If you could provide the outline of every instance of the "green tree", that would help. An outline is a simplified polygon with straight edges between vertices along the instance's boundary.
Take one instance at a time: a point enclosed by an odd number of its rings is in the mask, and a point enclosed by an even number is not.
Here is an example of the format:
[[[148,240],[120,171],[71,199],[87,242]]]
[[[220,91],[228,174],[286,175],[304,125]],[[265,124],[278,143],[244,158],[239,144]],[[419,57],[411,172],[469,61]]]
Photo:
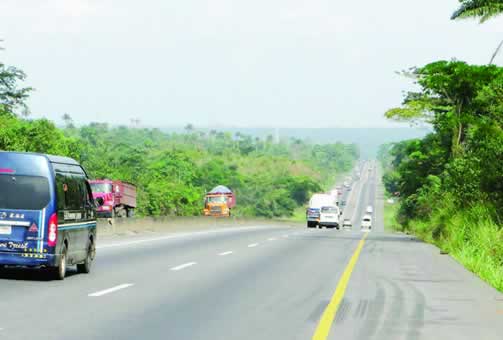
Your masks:
[[[26,101],[33,89],[30,87],[20,87],[19,83],[24,81],[26,77],[26,74],[18,68],[12,66],[8,66],[0,62],[0,114],[14,114],[18,109],[27,110]]]
[[[499,82],[503,76],[503,69],[493,65],[487,66],[474,66],[458,61],[439,61],[427,65],[421,68],[414,69],[413,73],[417,79],[417,83],[422,89],[418,92],[411,92],[407,94],[402,107],[389,110],[384,115],[388,118],[401,121],[406,120],[425,119],[432,124],[442,137],[450,139],[451,155],[456,156],[463,152],[463,144],[466,138],[468,128],[472,122],[476,121],[479,116],[485,112],[484,106],[490,103],[478,101],[477,96],[493,82]]]

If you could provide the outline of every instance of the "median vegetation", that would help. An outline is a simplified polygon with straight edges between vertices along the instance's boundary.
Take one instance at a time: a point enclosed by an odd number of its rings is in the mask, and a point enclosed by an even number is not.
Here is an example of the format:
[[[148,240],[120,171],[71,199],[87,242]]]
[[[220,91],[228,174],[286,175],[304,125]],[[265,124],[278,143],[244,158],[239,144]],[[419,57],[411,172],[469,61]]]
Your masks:
[[[69,115],[64,115],[65,126],[59,127],[45,119],[30,119],[25,103],[31,89],[18,87],[25,75],[19,70],[0,63],[0,150],[37,152],[69,156],[79,161],[93,178],[112,178],[130,182],[138,186],[138,205],[137,214],[141,216],[193,216],[202,214],[204,194],[216,185],[223,184],[233,189],[237,196],[237,205],[233,212],[233,216],[290,217],[301,206],[305,204],[311,193],[325,189],[334,182],[337,174],[350,170],[358,155],[358,147],[341,143],[320,145],[310,144],[298,139],[275,141],[272,136],[262,139],[238,133],[234,134],[199,130],[189,124],[182,133],[166,133],[158,129],[120,126],[112,127],[102,123],[93,123],[77,128]]]

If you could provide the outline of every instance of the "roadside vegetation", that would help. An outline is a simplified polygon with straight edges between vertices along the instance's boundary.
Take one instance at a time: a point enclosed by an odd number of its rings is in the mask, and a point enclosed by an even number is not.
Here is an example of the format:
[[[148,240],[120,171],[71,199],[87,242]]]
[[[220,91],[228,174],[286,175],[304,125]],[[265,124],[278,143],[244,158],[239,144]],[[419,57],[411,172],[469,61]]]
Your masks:
[[[93,178],[112,178],[130,182],[138,186],[138,205],[137,214],[141,216],[193,216],[202,214],[204,194],[218,184],[226,185],[237,193],[237,206],[233,211],[233,216],[292,217],[306,203],[311,193],[326,189],[335,182],[336,175],[350,170],[358,155],[357,146],[338,143],[319,145],[306,143],[298,139],[284,140],[276,143],[271,136],[261,139],[238,133],[234,134],[213,131],[207,132],[199,131],[189,124],[183,133],[165,133],[158,129],[148,129],[122,126],[112,127],[102,123],[93,123],[77,128],[69,115],[62,116],[66,126],[58,127],[52,122],[45,119],[29,119],[29,111],[25,104],[31,89],[18,86],[25,76],[21,70],[0,63],[0,150],[37,152],[69,156],[79,161]]]
[[[472,65],[459,61],[438,61],[421,67],[413,68],[403,73],[414,80],[420,90],[406,94],[402,106],[386,111],[386,118],[431,126],[433,131],[423,139],[416,139],[382,146],[379,152],[379,158],[385,170],[383,181],[389,195],[399,195],[399,205],[395,210],[390,206],[385,207],[386,223],[400,230],[414,233],[425,241],[436,244],[441,250],[450,254],[468,268],[499,290],[503,290],[503,68],[495,65]],[[462,6],[452,18],[478,16],[484,20],[496,15],[503,10],[500,2],[478,2],[489,6],[476,9],[476,1],[463,1]]]

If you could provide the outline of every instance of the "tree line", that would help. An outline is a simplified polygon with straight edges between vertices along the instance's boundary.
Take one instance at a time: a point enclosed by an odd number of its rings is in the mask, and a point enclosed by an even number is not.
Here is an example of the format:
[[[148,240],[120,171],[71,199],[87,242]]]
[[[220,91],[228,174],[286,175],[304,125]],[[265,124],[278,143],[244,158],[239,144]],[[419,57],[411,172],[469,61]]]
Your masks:
[[[397,220],[404,229],[411,231],[451,253],[469,268],[503,291],[503,68],[491,63],[487,65],[471,65],[461,61],[446,61],[437,61],[421,67],[415,67],[403,72],[408,78],[412,78],[419,90],[407,93],[401,106],[387,111],[385,115],[390,119],[430,125],[433,131],[424,138],[383,145],[379,151],[379,158],[385,169],[383,181],[389,194],[400,195]],[[480,17],[483,21],[503,12],[503,1],[462,1],[462,6],[454,13],[453,18],[472,16]]]
[[[101,123],[91,123],[77,128],[68,114],[62,116],[65,126],[59,127],[47,119],[29,119],[26,103],[31,89],[18,86],[26,75],[19,69],[0,64],[0,150],[39,152],[72,157],[80,162],[93,178],[107,178],[123,180],[135,184],[138,189],[138,215],[149,216],[163,216],[167,215],[188,216],[201,214],[205,192],[220,184],[228,186],[236,192],[238,203],[233,216],[290,217],[297,208],[304,205],[312,193],[326,189],[335,182],[335,175],[350,170],[359,153],[356,146],[339,143],[320,145],[310,144],[298,139],[289,139],[275,143],[272,137],[261,139],[239,133],[231,134],[214,130],[207,132],[195,129],[190,123],[184,133],[165,133],[159,129],[135,128],[120,126],[114,127]]]

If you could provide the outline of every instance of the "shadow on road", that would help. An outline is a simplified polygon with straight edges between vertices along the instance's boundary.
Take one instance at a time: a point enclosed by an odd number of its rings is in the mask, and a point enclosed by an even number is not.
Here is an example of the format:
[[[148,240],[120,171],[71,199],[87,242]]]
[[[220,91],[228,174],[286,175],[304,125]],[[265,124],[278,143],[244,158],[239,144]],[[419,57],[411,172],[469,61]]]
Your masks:
[[[0,280],[28,281],[38,281],[42,282],[55,281],[59,281],[52,278],[50,270],[43,268],[44,269],[26,268],[8,267],[0,268]],[[79,274],[76,270],[68,269],[67,271],[66,278]]]

